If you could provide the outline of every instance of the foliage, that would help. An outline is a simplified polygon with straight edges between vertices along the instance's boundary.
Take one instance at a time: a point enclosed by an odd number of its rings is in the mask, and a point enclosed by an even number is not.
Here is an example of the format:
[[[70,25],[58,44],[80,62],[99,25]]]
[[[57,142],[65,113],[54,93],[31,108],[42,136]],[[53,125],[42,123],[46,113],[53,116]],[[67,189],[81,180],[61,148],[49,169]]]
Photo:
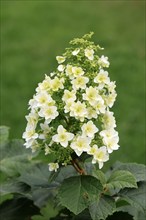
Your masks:
[[[83,220],[87,219],[98,220],[113,219],[119,212],[119,219],[125,212],[125,215],[133,216],[134,220],[145,219],[146,214],[145,193],[146,186],[145,177],[145,173],[146,167],[141,164],[137,164],[116,162],[111,169],[104,173],[96,168],[98,167],[86,161],[85,162],[86,175],[80,175],[72,166],[60,167],[56,174],[49,171],[46,161],[41,163],[37,155],[33,155],[23,147],[21,141],[13,141],[14,152],[12,155],[12,142],[4,137],[8,136],[6,127],[1,127],[1,133],[3,160],[9,158],[9,165],[7,162],[5,169],[1,168],[1,201],[0,210],[2,219],[13,220],[21,219],[24,220],[29,220],[30,218],[34,220],[72,220]],[[19,169],[18,168],[18,163],[23,158],[26,164]],[[14,172],[10,172],[10,164],[13,164]],[[10,148],[10,153],[8,158],[8,152]],[[18,160],[14,160],[14,154],[17,159]]]

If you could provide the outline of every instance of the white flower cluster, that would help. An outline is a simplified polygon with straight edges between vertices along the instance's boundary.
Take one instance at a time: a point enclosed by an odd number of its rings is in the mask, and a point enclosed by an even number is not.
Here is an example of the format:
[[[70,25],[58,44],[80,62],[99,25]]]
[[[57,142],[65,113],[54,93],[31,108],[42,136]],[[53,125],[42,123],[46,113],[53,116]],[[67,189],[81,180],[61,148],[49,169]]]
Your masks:
[[[44,81],[38,84],[36,89],[36,93],[29,102],[29,108],[30,112],[28,116],[26,116],[27,122],[26,130],[23,134],[26,148],[31,148],[33,152],[44,150],[44,156],[52,153],[56,155],[56,159],[49,164],[49,171],[57,170],[60,164],[65,164],[70,162],[74,151],[79,158],[84,152],[92,157],[92,163],[98,163],[100,170],[105,162],[109,159],[109,154],[118,149],[119,136],[117,131],[115,130],[116,124],[115,118],[113,113],[110,109],[114,103],[117,95],[115,89],[116,86],[114,81],[110,81],[108,71],[104,68],[108,68],[110,64],[107,57],[103,55],[99,57],[97,54],[97,49],[102,49],[98,46],[95,46],[92,41],[85,40],[85,36],[79,41],[78,39],[74,40],[73,47],[70,48],[61,56],[56,57],[58,64],[57,70],[49,75],[46,75]]]

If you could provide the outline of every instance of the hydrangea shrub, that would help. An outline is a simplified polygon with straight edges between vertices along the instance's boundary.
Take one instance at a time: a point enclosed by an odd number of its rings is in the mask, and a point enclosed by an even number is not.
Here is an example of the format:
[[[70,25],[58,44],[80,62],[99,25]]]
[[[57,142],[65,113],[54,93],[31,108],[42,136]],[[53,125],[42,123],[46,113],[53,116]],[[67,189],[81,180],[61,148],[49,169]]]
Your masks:
[[[111,109],[115,101],[117,94],[115,90],[116,86],[115,81],[111,81],[107,70],[110,64],[108,57],[103,55],[103,48],[91,41],[92,33],[84,35],[82,38],[77,38],[71,41],[69,46],[61,56],[57,56],[56,59],[58,64],[56,70],[48,75],[45,75],[45,79],[39,84],[33,97],[29,102],[29,114],[26,116],[27,122],[26,130],[23,134],[26,148],[31,148],[33,152],[38,152],[43,151],[45,155],[52,154],[55,159],[49,165],[49,171],[57,171],[58,167],[64,165],[71,164],[74,156],[80,157],[84,154],[92,158],[92,164],[98,163],[100,170],[103,166],[104,162],[108,161],[111,153],[119,148],[118,144],[119,140],[118,132],[116,130],[116,123],[114,115]]]

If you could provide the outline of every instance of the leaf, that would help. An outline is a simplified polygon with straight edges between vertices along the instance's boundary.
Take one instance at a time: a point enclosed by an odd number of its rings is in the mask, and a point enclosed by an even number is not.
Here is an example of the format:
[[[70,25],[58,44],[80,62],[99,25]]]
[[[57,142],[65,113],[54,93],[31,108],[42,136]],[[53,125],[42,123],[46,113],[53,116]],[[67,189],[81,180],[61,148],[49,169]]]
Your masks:
[[[123,199],[129,203],[129,204],[136,209],[145,213],[146,209],[146,182],[142,182],[138,184],[138,188],[136,189],[125,189],[121,190],[118,194],[121,199]]]
[[[42,214],[40,215],[36,215],[30,218],[33,220],[50,220],[51,217],[51,220],[53,216],[54,217],[58,214],[59,210],[58,211],[56,207],[54,207],[54,206],[50,201],[45,207],[41,208],[40,213]]]
[[[132,173],[135,177],[137,182],[142,181],[146,181],[146,166],[144,164],[130,163],[126,163],[116,162],[113,167],[114,170],[126,170]]]
[[[100,181],[102,185],[106,184],[106,180],[107,182],[105,174],[103,172],[99,170],[93,170],[93,176],[100,180]]]
[[[93,220],[99,220],[103,219],[104,220],[116,210],[116,205],[114,199],[109,196],[105,195],[103,195],[100,199],[99,201],[96,201],[92,203],[91,204],[89,207],[90,214]]]
[[[0,167],[0,171],[1,171],[7,175],[9,177],[16,176],[20,174],[22,170],[26,169],[32,163],[28,163],[30,155],[30,150],[26,150],[24,146],[23,145],[23,141],[21,140],[14,140],[10,142],[6,144],[5,144],[1,150]]]
[[[30,219],[31,216],[39,213],[39,209],[38,208],[34,206],[33,202],[29,200],[26,198],[16,198],[14,199],[5,201],[5,202],[0,205],[0,219],[5,220],[26,220]]]
[[[65,179],[60,188],[59,192],[59,196],[61,204],[66,207],[76,215],[83,211],[87,206],[88,208],[89,202],[90,202],[98,199],[100,194],[102,190],[102,186],[98,180],[94,177],[90,176],[74,176],[76,177],[71,177],[67,179]]]
[[[7,142],[9,135],[9,127],[5,126],[0,126],[0,145],[2,149],[3,145],[3,144]]]
[[[51,173],[48,168],[48,165],[42,164],[39,164],[35,165],[25,172],[23,172],[19,178],[19,181],[22,182],[23,182],[31,186],[32,187],[48,187],[49,183],[49,178],[51,174]]]
[[[57,188],[61,185],[57,182],[50,182],[49,179],[51,175],[51,173],[48,168],[48,165],[42,164],[37,164],[29,170],[26,171],[28,172],[23,172],[21,176],[18,179],[19,181],[29,185],[31,187],[32,195],[32,200],[33,200],[35,205],[39,207],[46,205],[46,204],[50,198],[56,195],[56,191],[59,189]]]
[[[109,189],[116,189],[114,188],[122,189],[126,187],[133,188],[137,188],[136,180],[134,176],[128,171],[120,170],[118,171],[114,171],[111,175],[107,182],[106,187]]]
[[[127,206],[123,206],[117,209],[117,211],[120,211],[128,213],[133,216],[133,219],[136,220],[145,220],[146,218],[146,211],[144,212],[137,210],[136,208],[129,205],[125,205]]]
[[[5,195],[13,193],[16,193],[25,194],[25,195],[29,192],[30,188],[29,186],[23,183],[18,182],[14,181],[9,182],[11,181],[4,183],[2,183],[0,188],[0,192],[2,196]]]

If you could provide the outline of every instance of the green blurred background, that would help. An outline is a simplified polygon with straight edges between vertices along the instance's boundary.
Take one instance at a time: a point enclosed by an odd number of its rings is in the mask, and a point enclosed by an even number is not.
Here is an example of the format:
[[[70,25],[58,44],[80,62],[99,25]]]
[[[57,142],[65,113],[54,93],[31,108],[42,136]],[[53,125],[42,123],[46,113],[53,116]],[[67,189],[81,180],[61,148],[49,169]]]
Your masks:
[[[55,58],[56,55],[60,55],[64,52],[64,48],[68,46],[68,42],[75,37],[79,37],[91,31],[95,33],[93,38],[96,43],[105,48],[104,54],[108,56],[111,63],[109,71],[111,79],[117,81],[117,91],[118,95],[117,100],[113,108],[117,121],[117,129],[119,132],[121,149],[112,153],[110,163],[116,160],[120,160],[124,162],[131,162],[133,161],[143,163],[145,162],[144,133],[145,118],[144,111],[145,87],[144,65],[145,55],[145,26],[144,15],[145,1],[89,1],[34,1],[9,1],[1,1],[1,95],[2,93],[1,102],[2,106],[1,117],[1,124],[11,127],[11,138],[21,138],[23,132],[26,124],[25,117],[27,113],[27,104],[29,100],[33,95],[37,84],[44,79],[44,74],[50,72],[55,69],[57,64]]]

